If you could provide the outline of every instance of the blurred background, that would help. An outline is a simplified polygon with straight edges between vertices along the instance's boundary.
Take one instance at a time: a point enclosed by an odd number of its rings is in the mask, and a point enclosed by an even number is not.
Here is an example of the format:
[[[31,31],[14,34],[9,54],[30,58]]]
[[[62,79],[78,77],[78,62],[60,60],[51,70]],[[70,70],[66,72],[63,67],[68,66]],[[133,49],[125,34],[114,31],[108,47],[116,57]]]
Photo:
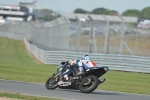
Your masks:
[[[45,80],[51,75],[56,72],[56,65],[60,64],[61,62],[77,58],[81,58],[86,54],[90,56],[91,60],[95,62],[99,66],[108,66],[110,70],[105,77],[108,81],[106,83],[99,87],[99,89],[104,90],[120,91],[125,92],[135,93],[150,94],[150,89],[149,91],[150,83],[150,74],[144,74],[146,73],[150,73],[150,0],[0,0],[0,79],[15,80],[21,81],[34,82],[45,83]],[[114,94],[110,96],[116,97]],[[136,72],[134,73],[127,73],[130,72]]]
[[[149,0],[137,1],[132,1],[128,2],[124,0],[121,1],[117,0],[113,1],[103,0],[94,0],[96,1],[89,0],[88,2],[85,0],[80,1],[78,0],[55,1],[51,0],[14,0],[10,2],[7,0],[3,1],[0,1],[0,36],[5,37],[9,37],[22,40],[25,36],[29,42],[44,50],[49,51],[65,51],[82,52],[102,54],[120,54],[129,55],[146,56],[150,56],[150,6],[148,6]],[[122,5],[126,4],[126,6]]]

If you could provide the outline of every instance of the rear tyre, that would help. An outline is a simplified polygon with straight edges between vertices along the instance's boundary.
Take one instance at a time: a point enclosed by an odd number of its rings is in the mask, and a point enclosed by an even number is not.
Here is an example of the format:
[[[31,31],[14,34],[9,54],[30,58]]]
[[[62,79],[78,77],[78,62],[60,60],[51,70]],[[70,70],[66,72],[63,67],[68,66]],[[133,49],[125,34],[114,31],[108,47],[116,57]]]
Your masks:
[[[49,78],[48,79],[45,84],[45,87],[48,89],[52,90],[58,87],[58,84],[57,84],[59,80],[59,74],[56,78],[55,76],[58,74],[55,74]]]
[[[99,83],[99,81],[97,77],[92,75],[90,77],[89,75],[86,79],[81,82],[79,86],[79,90],[83,93],[88,93],[92,92],[98,87]]]

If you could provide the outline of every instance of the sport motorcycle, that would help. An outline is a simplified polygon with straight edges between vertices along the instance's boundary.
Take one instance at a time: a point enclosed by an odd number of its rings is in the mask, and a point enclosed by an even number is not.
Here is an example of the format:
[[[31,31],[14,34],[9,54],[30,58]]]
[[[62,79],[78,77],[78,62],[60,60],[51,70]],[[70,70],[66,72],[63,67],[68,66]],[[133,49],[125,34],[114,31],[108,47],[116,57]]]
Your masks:
[[[70,68],[69,71],[70,69],[70,73],[67,78],[66,76],[65,78],[65,75],[63,79],[63,84],[60,85],[58,84],[60,76],[60,72],[59,70],[50,77],[47,80],[45,84],[45,87],[50,90],[57,89],[55,88],[64,89],[74,89],[79,90],[83,93],[90,93],[94,91],[98,86],[99,85],[105,81],[107,79],[103,78],[100,79],[100,77],[106,73],[109,69],[107,66],[101,66],[87,67],[87,64],[82,62],[83,67],[84,71],[84,75],[80,76],[77,76],[76,73],[73,68],[77,67],[79,66],[75,65],[71,66],[69,63],[65,63],[64,66]],[[66,68],[62,68],[61,71],[66,71]]]

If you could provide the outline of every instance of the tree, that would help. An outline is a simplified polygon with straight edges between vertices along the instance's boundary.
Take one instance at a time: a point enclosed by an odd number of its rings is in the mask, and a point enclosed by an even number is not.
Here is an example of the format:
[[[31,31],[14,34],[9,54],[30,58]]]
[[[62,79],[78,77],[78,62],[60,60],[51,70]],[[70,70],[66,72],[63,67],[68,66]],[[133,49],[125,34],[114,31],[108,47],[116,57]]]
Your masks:
[[[89,12],[80,8],[78,8],[74,10],[74,13],[80,13],[85,14]]]
[[[109,11],[109,15],[119,15],[118,12],[119,11],[111,10]]]
[[[128,10],[122,13],[124,14],[121,15],[125,16],[129,16],[138,17],[140,16],[140,11],[135,9],[131,9],[129,10]]]
[[[92,13],[95,14],[103,14],[108,15],[109,14],[109,10],[105,8],[97,8],[93,10]]]
[[[147,7],[145,8],[141,11],[140,18],[145,19],[150,19],[150,7]]]
[[[49,9],[41,9],[41,10],[45,15],[45,21],[47,21],[51,20],[53,11]]]
[[[35,9],[34,12],[38,20],[40,17],[40,19],[44,19],[46,21],[50,21],[61,16],[60,14],[49,9]]]

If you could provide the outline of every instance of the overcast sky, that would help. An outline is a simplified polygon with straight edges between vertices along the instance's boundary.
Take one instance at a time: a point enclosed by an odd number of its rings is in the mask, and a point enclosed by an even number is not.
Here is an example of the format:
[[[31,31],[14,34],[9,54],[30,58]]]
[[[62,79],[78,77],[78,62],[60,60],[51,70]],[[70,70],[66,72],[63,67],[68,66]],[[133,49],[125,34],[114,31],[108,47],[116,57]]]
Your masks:
[[[73,11],[77,8],[81,8],[85,10],[92,11],[93,9],[102,7],[107,8],[111,10],[115,10],[119,12],[121,14],[125,11],[129,9],[134,9],[141,10],[146,7],[150,7],[150,0],[37,0],[36,7],[36,9],[46,8],[51,9],[54,11],[58,12],[62,14],[67,13],[73,13]],[[18,5],[19,0],[0,0],[0,4],[7,4]],[[33,1],[35,0],[30,0]]]

